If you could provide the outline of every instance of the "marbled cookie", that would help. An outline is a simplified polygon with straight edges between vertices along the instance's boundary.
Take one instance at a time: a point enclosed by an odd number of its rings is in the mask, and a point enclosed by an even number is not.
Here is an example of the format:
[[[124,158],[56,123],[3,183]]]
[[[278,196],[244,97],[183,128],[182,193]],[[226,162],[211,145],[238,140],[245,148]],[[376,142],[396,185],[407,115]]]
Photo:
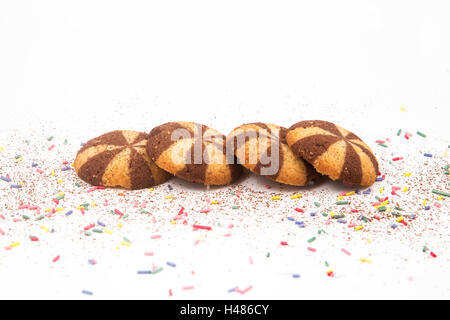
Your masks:
[[[320,120],[314,120],[310,121],[302,121],[295,124],[289,128],[286,136],[286,140],[293,152],[313,165],[318,172],[329,176],[332,180],[340,179],[345,183],[365,186],[369,186],[373,184],[378,174],[378,164],[376,159],[370,148],[356,135],[341,127],[329,122]]]
[[[74,162],[74,167],[79,177],[83,180],[93,185],[111,187],[120,186],[129,189],[139,189],[148,187],[165,182],[172,176],[154,164],[149,158],[146,151],[147,139],[147,134],[133,131],[119,130],[104,134],[87,142],[78,152]]]
[[[202,183],[206,185],[223,185],[228,184],[238,178],[242,171],[242,167],[236,164],[233,155],[227,157],[226,152],[226,139],[224,135],[217,131],[204,125],[190,122],[171,122],[159,126],[153,129],[149,134],[147,145],[147,151],[151,159],[160,167],[176,176],[191,182]]]
[[[291,185],[304,186],[312,179],[319,176],[311,165],[294,154],[285,141],[286,129],[273,124],[255,123],[251,123],[242,125],[236,128],[227,136],[228,144],[232,143],[234,153],[241,164],[252,172],[261,175],[278,182]]]

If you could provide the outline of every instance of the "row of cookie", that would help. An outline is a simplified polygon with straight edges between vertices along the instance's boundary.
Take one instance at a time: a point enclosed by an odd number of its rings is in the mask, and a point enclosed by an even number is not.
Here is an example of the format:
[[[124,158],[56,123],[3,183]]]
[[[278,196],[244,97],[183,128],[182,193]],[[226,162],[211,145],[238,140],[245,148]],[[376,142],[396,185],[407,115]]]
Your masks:
[[[140,189],[165,182],[173,175],[191,182],[202,183],[206,185],[222,185],[229,184],[240,176],[243,166],[255,173],[281,183],[299,186],[303,186],[321,174],[329,176],[333,180],[339,179],[348,184],[368,186],[374,183],[378,172],[378,163],[370,148],[356,135],[337,125],[326,121],[316,120],[299,122],[288,129],[271,124],[257,123],[245,124],[236,128],[226,137],[218,131],[203,125],[190,122],[171,122],[156,127],[148,134],[132,131],[115,131],[104,134],[87,142],[79,151],[74,162],[75,169],[79,177],[90,184],[106,186],[119,186],[130,189]]]

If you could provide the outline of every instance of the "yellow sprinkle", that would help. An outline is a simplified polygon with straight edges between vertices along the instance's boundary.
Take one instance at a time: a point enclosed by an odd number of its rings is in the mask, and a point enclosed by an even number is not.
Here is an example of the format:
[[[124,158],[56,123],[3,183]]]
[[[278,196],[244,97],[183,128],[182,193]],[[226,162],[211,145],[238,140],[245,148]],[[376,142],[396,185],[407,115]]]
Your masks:
[[[360,261],[366,263],[372,263],[372,260],[368,259],[361,258]]]
[[[53,170],[51,170],[51,175],[54,176],[55,176],[55,171]]]
[[[147,190],[151,191],[154,191],[154,188],[150,188]]]
[[[363,226],[361,225],[357,226],[353,229],[356,231],[363,229]]]
[[[405,109],[406,108],[400,107],[401,111],[405,111]]]
[[[16,247],[20,245],[20,242],[15,242],[10,245],[11,248]]]
[[[331,211],[330,212],[331,217],[335,216],[335,213]]]
[[[302,196],[302,194],[296,194],[294,195],[293,195],[289,198],[294,199],[301,198]]]
[[[447,152],[444,152],[443,155],[445,158],[447,156]]]
[[[121,241],[121,244],[125,246],[129,246],[128,247],[132,244],[130,243],[125,241]]]
[[[218,201],[216,200],[212,201],[211,200],[211,204],[218,204]]]
[[[425,200],[427,199],[423,200],[423,205],[426,206],[427,204],[427,200]]]
[[[343,196],[339,196],[338,195],[337,200],[342,200],[343,198]]]
[[[272,195],[271,200],[279,200],[282,198],[279,196],[273,196]]]
[[[119,250],[121,248],[118,246],[116,246],[116,250]]]
[[[52,211],[52,209],[51,208],[47,208],[43,211],[48,212]]]
[[[372,240],[369,238],[368,238],[365,240],[369,243],[372,243]]]
[[[166,195],[166,199],[173,199],[173,196],[168,195],[167,197]]]
[[[173,220],[169,223],[173,224],[176,224],[176,220]]]
[[[121,228],[123,225],[124,224],[120,223],[117,225],[117,228]]]
[[[439,200],[443,200],[443,196],[440,196],[436,199]]]
[[[62,192],[58,194],[58,197],[66,195],[64,194],[66,193]]]
[[[111,231],[108,229],[104,229],[104,232],[109,235],[112,235],[112,231]]]
[[[355,193],[355,191],[351,191],[345,194],[347,196],[354,195]]]
[[[80,210],[86,208],[83,206],[77,206],[76,209]]]
[[[50,231],[46,226],[42,225],[41,228],[43,230],[47,232],[51,232]]]
[[[384,189],[382,186],[379,190],[380,193],[383,193]]]
[[[407,176],[411,176],[411,173],[406,173],[403,175]]]
[[[389,206],[387,209],[387,212],[391,212],[392,210],[391,206],[390,208]]]
[[[4,148],[2,147],[0,147],[0,151],[3,152],[4,150]]]
[[[402,191],[405,192],[409,189],[405,186]]]
[[[397,218],[397,222],[400,222],[404,220],[404,218],[405,217],[401,216]]]
[[[20,162],[24,159],[21,157],[19,158],[15,161]]]
[[[96,205],[94,201],[91,201],[91,206],[93,207],[97,206]]]
[[[56,212],[63,211],[64,211],[64,208],[56,208],[55,210]]]
[[[62,179],[57,180],[58,183],[61,183],[65,180]]]

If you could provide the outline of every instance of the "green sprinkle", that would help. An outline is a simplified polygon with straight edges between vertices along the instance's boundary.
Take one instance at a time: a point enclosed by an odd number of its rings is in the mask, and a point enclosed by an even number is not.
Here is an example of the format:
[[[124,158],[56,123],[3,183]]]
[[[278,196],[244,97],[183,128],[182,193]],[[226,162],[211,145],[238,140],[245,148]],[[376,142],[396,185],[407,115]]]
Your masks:
[[[28,146],[29,144],[29,140],[25,140],[25,142]]]
[[[149,212],[143,209],[142,208],[141,213],[148,214]]]
[[[428,249],[425,245],[422,250],[424,252],[426,252]]]
[[[377,145],[387,148],[388,146],[386,144],[380,143]]]
[[[53,136],[49,136],[51,137],[47,138],[48,141],[50,141],[55,137]]]
[[[20,155],[16,155],[15,158],[16,159],[22,158],[22,156]]]
[[[154,274],[158,273],[164,269],[161,267],[157,269],[153,271],[152,270],[152,274]]]
[[[124,237],[123,236],[123,240],[129,243],[131,243],[131,242],[128,238]]]
[[[103,233],[103,230],[95,228],[96,229],[92,229],[93,232],[99,233]]]
[[[26,220],[30,218],[30,217],[26,215],[22,215],[22,218]]]
[[[319,231],[318,229],[318,234],[325,233],[326,233],[325,230],[320,229]]]
[[[32,235],[31,236],[30,234],[29,239],[38,238],[36,236]]]
[[[236,205],[234,205],[233,204],[232,209],[237,209],[240,207]]]
[[[91,232],[87,231],[85,231],[84,234],[86,236],[91,236]]]
[[[380,198],[377,196],[375,196],[376,200],[380,201]]]
[[[64,198],[64,195],[62,195],[55,198],[58,200],[60,200]]]
[[[314,204],[316,207],[320,207],[320,203],[318,202],[314,202]]]
[[[325,217],[329,215],[325,212],[321,214]]]
[[[116,212],[115,214],[114,210],[110,210],[110,214],[114,214],[115,216]]]
[[[367,223],[368,221],[368,219],[364,216],[363,215],[361,219],[365,222]]]
[[[270,256],[270,252],[267,252],[266,257],[269,258]]]
[[[345,200],[340,200],[342,201],[338,201],[337,200],[336,205],[344,205],[349,204],[349,201]]]
[[[310,243],[316,240],[316,237],[313,237],[309,239],[308,238],[307,242]]]
[[[400,214],[395,212],[391,212],[392,215],[398,217],[402,215]]]
[[[339,215],[335,215],[331,218],[336,219],[340,219],[345,217],[345,215],[343,214]]]
[[[78,187],[80,187],[80,184],[77,182],[74,184]]]
[[[38,216],[35,220],[38,221],[43,219],[44,217],[44,215],[42,215]]]
[[[325,262],[325,266],[328,267],[329,267],[329,263],[326,261]]]
[[[450,193],[449,193],[435,189],[432,190],[433,193],[449,197],[450,195]]]
[[[403,209],[397,206],[396,205],[395,210],[402,211],[403,211]]]
[[[425,138],[426,138],[426,135],[425,134],[420,132],[421,131],[417,131],[417,134],[422,137]]]
[[[400,128],[397,133],[397,137],[398,136],[401,134],[402,130]]]
[[[86,203],[79,205],[82,206],[86,208],[87,207],[89,207],[89,203]]]
[[[126,219],[129,215],[130,214],[126,214],[121,217],[122,219]]]
[[[66,138],[64,141],[65,146],[66,144],[67,146],[68,141]]]
[[[230,191],[229,194],[234,195],[235,195],[235,192],[234,191]]]
[[[382,206],[377,209],[379,212],[384,211],[386,210],[386,206]]]

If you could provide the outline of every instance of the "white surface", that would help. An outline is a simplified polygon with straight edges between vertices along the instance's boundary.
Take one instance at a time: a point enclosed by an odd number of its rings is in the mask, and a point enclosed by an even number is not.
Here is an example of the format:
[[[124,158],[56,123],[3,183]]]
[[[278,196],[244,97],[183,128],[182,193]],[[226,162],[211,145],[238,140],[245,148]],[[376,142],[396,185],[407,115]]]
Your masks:
[[[234,127],[246,122],[265,121],[287,126],[304,119],[323,119],[336,122],[364,138],[383,162],[381,168],[392,173],[392,181],[383,183],[389,196],[391,184],[411,184],[400,172],[389,169],[388,160],[400,153],[412,156],[400,169],[416,171],[416,179],[429,175],[430,167],[437,170],[449,161],[446,157],[450,95],[450,5],[445,1],[159,1],[76,1],[1,1],[0,6],[0,145],[6,149],[1,155],[1,173],[41,182],[28,168],[33,158],[46,168],[46,177],[36,195],[25,195],[26,189],[13,190],[1,183],[2,212],[9,220],[0,222],[0,227],[8,233],[0,238],[2,248],[18,240],[22,244],[10,251],[0,250],[0,297],[86,298],[80,290],[93,290],[94,297],[149,298],[168,298],[168,289],[173,288],[175,298],[241,298],[239,294],[230,295],[227,290],[237,285],[242,289],[254,286],[243,298],[384,298],[412,297],[448,298],[448,200],[443,200],[441,209],[428,212],[435,220],[429,221],[421,210],[421,218],[416,221],[421,234],[400,228],[392,233],[387,223],[373,224],[370,234],[357,233],[341,224],[328,226],[329,238],[318,239],[311,246],[319,248],[315,256],[305,251],[306,241],[322,227],[323,219],[306,219],[307,229],[292,229],[278,218],[290,215],[293,206],[284,189],[279,192],[287,198],[278,204],[270,203],[270,193],[278,189],[265,190],[272,210],[267,216],[250,209],[237,219],[226,206],[207,216],[194,212],[205,200],[204,190],[174,181],[169,183],[193,194],[187,199],[182,197],[166,207],[167,184],[156,189],[158,225],[146,225],[147,219],[136,213],[109,241],[106,234],[95,235],[96,240],[73,237],[82,227],[101,218],[109,219],[112,227],[116,222],[105,210],[90,211],[91,216],[56,217],[44,222],[58,231],[50,236],[41,230],[39,221],[11,222],[16,212],[15,200],[35,200],[44,208],[52,205],[49,193],[58,188],[70,195],[76,178],[72,172],[64,172],[65,185],[60,186],[47,175],[50,170],[59,168],[61,161],[73,159],[80,142],[116,128],[148,131],[154,126],[166,121],[191,120],[209,125],[226,134]],[[238,224],[231,238],[222,239],[222,229],[214,228],[205,242],[193,247],[196,236],[190,228],[170,225],[170,219],[187,201],[192,207],[190,220],[225,225],[229,219]],[[323,201],[331,204],[342,186],[325,182],[316,191],[302,190],[306,208],[322,189]],[[85,200],[116,202],[117,191],[97,192],[88,196],[71,197],[63,203],[69,209]],[[164,271],[156,276],[136,276],[136,270],[149,268],[149,262],[164,266]],[[399,128],[414,133],[418,130],[428,133],[425,141],[416,135],[409,141],[394,135]],[[406,197],[415,211],[424,197],[435,200],[433,195],[423,195],[418,191]],[[168,238],[155,248],[148,238],[156,230]],[[267,181],[253,177],[239,183],[260,189]],[[386,150],[375,145],[374,140],[389,137],[394,141]],[[324,260],[330,261],[337,277],[329,279],[325,274]],[[124,235],[134,239],[132,246],[115,250]],[[436,260],[421,252],[424,244],[439,254]],[[445,189],[447,176],[427,187]],[[55,135],[55,151],[49,154],[47,137]],[[437,154],[424,168],[422,152]],[[26,237],[35,232],[41,241],[36,248]],[[19,153],[26,157],[21,164],[15,164],[14,156]],[[372,264],[360,263],[359,258],[371,255]],[[350,258],[340,252],[341,244],[353,254]],[[211,195],[226,197],[227,187]],[[178,265],[171,270],[164,262],[174,260]],[[181,286],[195,284],[195,290],[183,291]],[[86,262],[92,257],[100,263],[93,267]],[[144,257],[144,251],[155,251],[154,258]],[[278,243],[287,239],[290,246],[279,248]],[[59,253],[61,260],[54,264],[50,260]],[[264,256],[268,249],[272,254],[269,263]],[[301,273],[301,279],[292,279],[291,273]],[[369,245],[364,240],[367,235],[375,241]],[[249,254],[255,259],[253,266],[248,263]],[[30,140],[31,151],[24,142],[25,138]],[[131,201],[137,193],[127,193]]]

